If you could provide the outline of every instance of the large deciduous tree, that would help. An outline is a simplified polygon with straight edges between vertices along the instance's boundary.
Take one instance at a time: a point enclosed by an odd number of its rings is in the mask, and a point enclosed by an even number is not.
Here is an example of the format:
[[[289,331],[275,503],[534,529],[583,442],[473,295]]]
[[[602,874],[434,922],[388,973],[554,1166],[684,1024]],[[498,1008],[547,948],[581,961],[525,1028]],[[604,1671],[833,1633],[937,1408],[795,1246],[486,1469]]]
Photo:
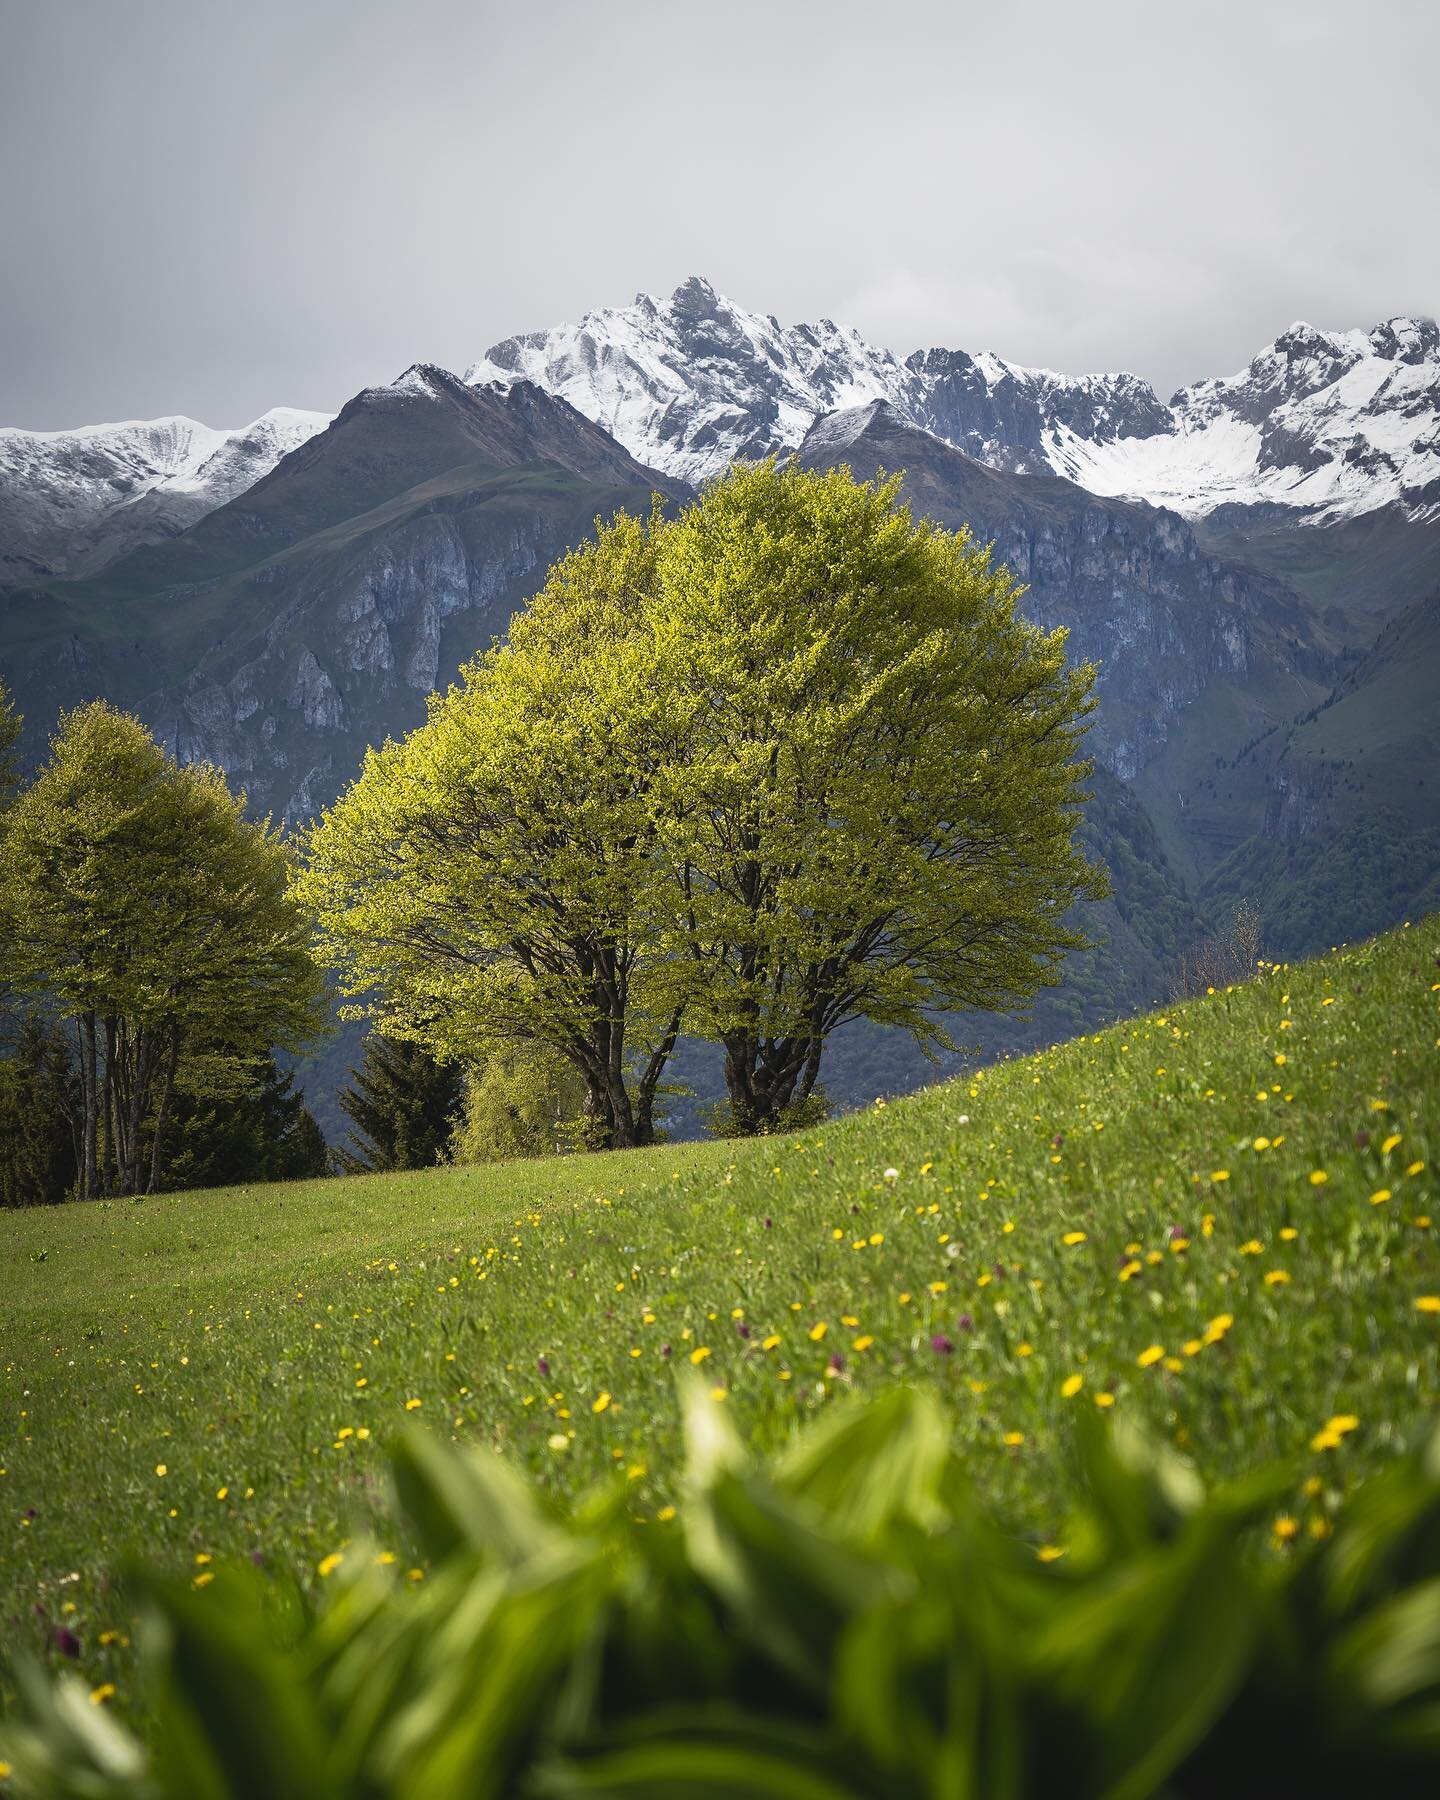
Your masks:
[[[587,1136],[599,1148],[652,1142],[656,1091],[679,1027],[680,1006],[663,974],[652,785],[672,757],[673,721],[666,699],[646,682],[635,650],[667,526],[623,517],[557,565],[505,644],[466,666],[460,685],[432,699],[427,723],[405,740],[369,753],[362,775],[314,830],[298,892],[320,917],[322,956],[387,1035],[424,1043],[436,1056],[470,1064],[507,1043],[544,1046],[568,1061],[585,1084]]]
[[[65,716],[52,745],[50,761],[9,811],[0,845],[0,915],[10,979],[73,1024],[81,1097],[79,1196],[151,1191],[159,1184],[166,1130],[174,1093],[223,1095],[249,1086],[261,1057],[273,1046],[296,1047],[319,1028],[319,978],[308,950],[306,922],[288,893],[291,855],[268,823],[252,823],[218,771],[204,766],[177,767],[137,721],[97,702]]]
[[[1066,666],[1063,632],[1043,633],[1016,615],[1017,583],[968,537],[910,517],[894,482],[860,484],[844,469],[818,475],[769,463],[731,472],[674,520],[619,518],[559,565],[506,647],[479,659],[412,738],[371,755],[362,778],[315,832],[301,892],[321,916],[327,955],[388,1030],[469,1062],[495,1043],[539,1044],[565,1058],[584,1079],[597,1144],[651,1142],[655,1092],[680,1026],[723,1045],[731,1127],[747,1133],[779,1126],[813,1095],[827,1037],[863,1017],[943,1044],[946,1012],[1023,1005],[1082,940],[1064,921],[1072,903],[1105,887],[1073,842],[1089,767],[1079,758],[1094,670]]]
[[[1063,632],[1043,633],[1016,614],[1017,582],[968,537],[913,518],[898,497],[899,480],[861,485],[843,468],[821,474],[767,464],[737,470],[709,488],[668,532],[652,601],[653,681],[688,727],[682,753],[665,784],[659,834],[675,890],[671,942],[693,969],[687,1027],[723,1045],[730,1110],[738,1131],[770,1129],[812,1094],[828,1035],[861,1017],[944,1043],[943,1014],[960,1009],[999,1009],[1026,1002],[1082,939],[1063,920],[1072,902],[1105,889],[1073,842],[1088,768],[1078,757],[1094,669],[1066,666]]]

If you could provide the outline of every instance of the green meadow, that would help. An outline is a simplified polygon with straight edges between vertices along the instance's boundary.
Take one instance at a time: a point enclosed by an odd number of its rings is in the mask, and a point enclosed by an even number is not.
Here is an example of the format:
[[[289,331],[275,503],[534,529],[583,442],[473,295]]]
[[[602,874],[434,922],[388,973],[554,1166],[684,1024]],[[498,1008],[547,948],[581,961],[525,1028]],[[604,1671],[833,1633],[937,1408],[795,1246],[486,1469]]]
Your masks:
[[[1073,1421],[1085,1410],[1142,1417],[1211,1477],[1283,1458],[1294,1479],[1261,1552],[1282,1557],[1325,1535],[1355,1482],[1422,1435],[1440,1389],[1440,1260],[1434,1223],[1440,1143],[1440,917],[1301,966],[1264,966],[1253,981],[788,1137],[37,1209],[5,1216],[0,1349],[0,1612],[7,1640],[54,1656],[60,1629],[86,1678],[128,1705],[133,1615],[122,1572],[137,1555],[209,1585],[213,1565],[248,1557],[317,1589],[345,1543],[366,1533],[419,1584],[427,1568],[391,1515],[386,1442],[417,1419],[436,1433],[492,1446],[564,1498],[607,1484],[624,1488],[631,1513],[667,1530],[681,1501],[675,1369],[697,1367],[752,1442],[771,1447],[849,1394],[901,1380],[939,1390],[975,1485],[1008,1529],[1053,1559],[1077,1478]]]

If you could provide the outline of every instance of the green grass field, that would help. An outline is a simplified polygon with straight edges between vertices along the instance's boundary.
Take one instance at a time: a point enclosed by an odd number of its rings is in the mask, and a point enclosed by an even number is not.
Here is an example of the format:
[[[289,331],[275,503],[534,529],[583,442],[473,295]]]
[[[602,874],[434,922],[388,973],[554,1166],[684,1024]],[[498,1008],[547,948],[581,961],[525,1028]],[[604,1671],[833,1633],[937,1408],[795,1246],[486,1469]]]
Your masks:
[[[388,1515],[384,1444],[408,1420],[503,1450],[564,1496],[604,1481],[627,1484],[631,1510],[665,1529],[678,1502],[674,1367],[698,1364],[753,1439],[771,1444],[847,1392],[900,1378],[942,1389],[976,1483],[1014,1530],[1051,1546],[1063,1537],[1077,1410],[1141,1414],[1212,1474],[1292,1457],[1295,1481],[1283,1532],[1320,1536],[1352,1483],[1398,1448],[1416,1443],[1440,1393],[1440,1261],[1433,1224],[1440,1134],[1440,917],[1376,941],[928,1091],[791,1138],[68,1207],[0,1217],[6,1280],[0,1326],[0,1613],[9,1640],[44,1647],[58,1625],[75,1634],[85,1675],[129,1693],[131,1611],[112,1571],[136,1553],[208,1580],[210,1561],[251,1554],[318,1586],[320,1563],[364,1526],[422,1581],[424,1570]]]

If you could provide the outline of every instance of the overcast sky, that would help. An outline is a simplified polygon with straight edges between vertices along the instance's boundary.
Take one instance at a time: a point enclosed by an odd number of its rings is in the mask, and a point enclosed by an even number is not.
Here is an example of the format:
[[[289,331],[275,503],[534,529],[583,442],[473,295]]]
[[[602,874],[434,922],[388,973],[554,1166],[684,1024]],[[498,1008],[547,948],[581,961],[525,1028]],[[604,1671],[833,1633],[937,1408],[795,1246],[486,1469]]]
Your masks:
[[[420,358],[461,370],[493,341],[704,274],[738,302],[788,321],[829,315],[900,351],[939,343],[1064,369],[1134,368],[1167,393],[1186,379],[1234,370],[1295,317],[1336,327],[1440,309],[1440,7],[1431,0],[1173,5],[892,0],[329,0],[0,0],[0,423],[46,428],[179,411],[227,427],[279,404],[327,409]]]

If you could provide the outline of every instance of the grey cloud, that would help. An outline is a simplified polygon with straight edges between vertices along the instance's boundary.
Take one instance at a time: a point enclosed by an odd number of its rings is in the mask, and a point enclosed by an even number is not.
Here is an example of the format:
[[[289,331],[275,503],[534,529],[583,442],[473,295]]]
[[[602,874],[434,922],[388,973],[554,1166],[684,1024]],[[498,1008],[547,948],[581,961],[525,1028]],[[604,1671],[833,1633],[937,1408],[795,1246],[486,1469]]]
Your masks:
[[[1440,9],[1406,0],[1294,5],[853,4],[848,0],[586,0],[464,5],[458,0],[0,0],[0,422],[43,428],[176,411],[231,426],[278,404],[327,408],[422,357],[462,368],[494,340],[704,273],[743,304],[794,319],[830,314],[900,351],[937,341],[1064,369],[1132,367],[1163,389],[1237,367],[1295,317],[1339,327],[1440,308],[1440,141],[1433,129]]]

